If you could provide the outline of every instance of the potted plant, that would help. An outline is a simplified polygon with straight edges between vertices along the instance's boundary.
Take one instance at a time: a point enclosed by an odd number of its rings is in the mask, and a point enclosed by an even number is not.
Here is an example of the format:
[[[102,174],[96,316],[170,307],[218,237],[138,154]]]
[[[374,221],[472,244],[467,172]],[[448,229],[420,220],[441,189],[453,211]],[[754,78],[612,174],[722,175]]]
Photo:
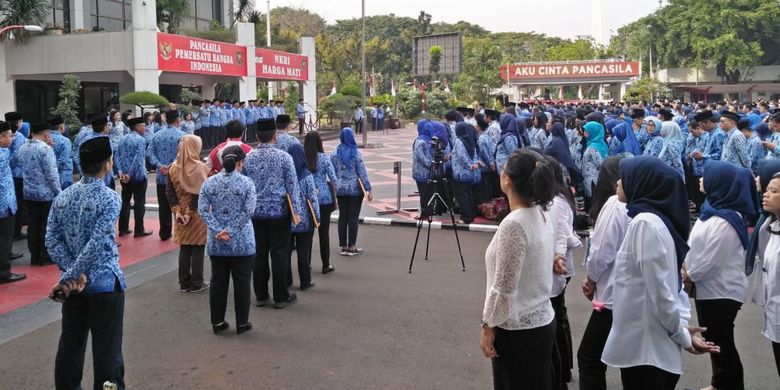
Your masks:
[[[359,101],[354,97],[338,93],[328,97],[323,104],[323,109],[327,112],[333,113],[339,116],[341,121],[339,129],[352,126],[352,114]]]
[[[63,35],[64,31],[63,27],[57,26],[47,25],[44,29],[44,33],[48,35]]]

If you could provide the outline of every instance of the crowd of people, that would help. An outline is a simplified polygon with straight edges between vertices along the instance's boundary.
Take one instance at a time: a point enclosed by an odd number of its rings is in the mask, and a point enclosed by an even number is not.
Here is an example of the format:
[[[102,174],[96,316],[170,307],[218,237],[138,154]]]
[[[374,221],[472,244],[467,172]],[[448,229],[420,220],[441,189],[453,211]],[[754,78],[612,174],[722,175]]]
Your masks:
[[[61,116],[30,126],[17,111],[6,113],[0,130],[0,283],[23,281],[27,275],[11,272],[10,261],[22,255],[12,253],[12,241],[27,238],[32,264],[42,266],[56,264],[62,274],[49,296],[63,303],[63,328],[55,366],[55,380],[57,388],[79,388],[88,331],[92,333],[96,386],[108,380],[124,389],[121,349],[125,280],[118,262],[119,255],[116,234],[142,240],[154,233],[144,226],[146,192],[150,173],[155,172],[160,240],[173,239],[179,246],[179,291],[195,293],[209,290],[211,325],[215,335],[229,328],[225,318],[229,281],[233,280],[237,334],[250,330],[249,314],[253,289],[256,305],[284,309],[298,300],[293,292],[292,251],[296,252],[300,291],[312,289],[311,257],[314,235],[318,234],[322,275],[336,271],[330,263],[330,213],[340,208],[338,220],[339,255],[356,257],[364,251],[357,246],[358,216],[364,199],[372,200],[371,183],[351,128],[341,129],[338,149],[326,156],[319,133],[308,131],[303,144],[287,132],[292,118],[284,113],[252,122],[256,146],[248,145],[247,124],[235,118],[224,125],[225,138],[202,159],[204,141],[197,129],[190,134],[185,126],[191,116],[174,110],[137,117],[114,112],[94,118],[76,134],[71,145]],[[211,264],[211,282],[204,279],[204,258],[207,253]],[[133,210],[134,224],[131,230],[129,210]],[[27,224],[27,236],[22,233],[22,225]],[[122,186],[117,194],[116,181]]]
[[[510,212],[502,221],[486,252],[487,292],[483,311],[481,345],[484,355],[492,359],[495,389],[565,389],[574,367],[574,351],[564,297],[566,287],[574,273],[573,249],[584,245],[573,232],[576,214],[586,213],[594,225],[587,241],[582,292],[594,307],[576,354],[580,389],[606,389],[606,366],[620,368],[622,385],[630,389],[674,389],[682,371],[681,350],[711,356],[712,375],[708,389],[744,389],[744,372],[734,338],[734,321],[742,305],[751,301],[764,306],[764,334],[770,341],[780,376],[779,258],[780,178],[780,115],[773,103],[743,104],[663,104],[603,105],[506,104],[503,113],[489,109],[479,113],[469,108],[447,113],[442,121],[420,120],[414,147],[414,177],[419,189],[424,213],[432,191],[447,193],[447,203],[460,206],[463,223],[473,221],[476,205],[502,193],[508,201]],[[699,325],[690,324],[690,297],[694,298]],[[431,162],[437,150],[443,150],[441,174]],[[445,180],[430,180],[437,175],[450,178],[454,192],[448,192]],[[584,198],[585,210],[578,210],[576,198]]]

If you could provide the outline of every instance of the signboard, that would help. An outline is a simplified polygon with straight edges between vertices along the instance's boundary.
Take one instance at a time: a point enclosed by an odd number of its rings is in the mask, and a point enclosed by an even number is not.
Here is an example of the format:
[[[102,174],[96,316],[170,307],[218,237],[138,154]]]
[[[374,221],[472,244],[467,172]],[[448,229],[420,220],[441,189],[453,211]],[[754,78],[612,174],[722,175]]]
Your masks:
[[[255,48],[256,77],[260,79],[273,79],[299,81],[306,81],[309,79],[308,74],[308,58],[302,55],[259,48]]]
[[[161,33],[158,32],[157,40],[158,54],[158,69],[164,71],[229,76],[247,76],[247,49],[243,46],[177,35]]]
[[[581,81],[585,79],[595,80],[608,79],[627,79],[640,75],[640,62],[606,62],[569,62],[537,63],[502,65],[500,69],[501,77],[504,81],[520,82],[545,80],[556,81]]]
[[[439,75],[454,75],[460,73],[462,60],[462,42],[460,32],[452,33],[415,37],[413,43],[413,50],[412,54],[413,66],[413,74],[416,76],[429,76],[430,56],[429,50],[433,46],[439,46],[442,48]]]

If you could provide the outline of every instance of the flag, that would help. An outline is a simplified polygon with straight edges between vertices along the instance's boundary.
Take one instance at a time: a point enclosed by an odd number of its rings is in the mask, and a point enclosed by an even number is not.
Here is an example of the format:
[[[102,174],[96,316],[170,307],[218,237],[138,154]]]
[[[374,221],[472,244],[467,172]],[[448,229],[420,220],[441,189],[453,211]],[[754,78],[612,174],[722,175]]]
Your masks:
[[[369,95],[370,97],[374,97],[376,92],[375,89],[375,79],[373,71],[369,76]]]
[[[578,90],[578,98],[579,100],[583,100],[583,92],[582,85],[579,85]]]
[[[337,92],[336,86],[336,82],[334,80],[332,83],[332,88],[329,96],[335,95]]]
[[[391,80],[391,94],[392,96],[396,96],[396,85],[394,80]]]
[[[445,77],[444,82],[444,92],[447,93],[451,93],[451,91],[448,85],[448,81]]]

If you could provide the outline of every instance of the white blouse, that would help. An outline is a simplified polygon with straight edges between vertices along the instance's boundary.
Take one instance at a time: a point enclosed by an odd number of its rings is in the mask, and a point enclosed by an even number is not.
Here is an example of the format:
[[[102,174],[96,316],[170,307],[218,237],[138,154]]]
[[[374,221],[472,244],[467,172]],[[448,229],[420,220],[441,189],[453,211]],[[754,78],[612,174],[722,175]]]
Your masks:
[[[776,343],[780,343],[780,235],[770,233],[766,227],[771,227],[772,231],[780,231],[780,220],[773,223],[764,225],[761,230],[760,235],[768,235],[766,247],[763,252],[763,274],[764,312],[764,327],[763,334],[770,340]]]
[[[552,286],[550,297],[556,297],[562,293],[566,286],[566,279],[575,275],[575,269],[573,257],[573,250],[583,245],[573,230],[574,215],[571,207],[566,199],[563,195],[557,195],[554,199],[549,211],[554,233],[555,241],[554,254],[563,254],[566,258],[566,264],[567,272],[561,275],[553,273]]]
[[[685,260],[685,266],[690,279],[695,283],[697,300],[724,299],[730,299],[743,303],[747,296],[748,281],[744,271],[744,265],[745,251],[735,230],[726,220],[719,217],[713,216],[705,221],[697,220],[693,227],[689,237],[688,244],[690,248]]]
[[[588,278],[596,282],[596,289],[593,300],[595,304],[599,304],[608,309],[612,309],[613,282],[612,277],[614,263],[619,249],[623,242],[631,218],[627,214],[626,204],[619,201],[617,195],[613,195],[606,201],[597,218],[590,240],[590,248],[585,265]]]
[[[640,213],[631,222],[614,264],[614,286],[613,323],[602,356],[602,361],[609,366],[621,368],[650,365],[675,374],[682,374],[682,348],[691,348],[691,337],[686,327],[690,318],[690,309],[688,297],[681,289],[674,242],[664,223],[657,215],[650,213]]]
[[[487,280],[486,297],[483,312],[483,320],[488,326],[501,328],[509,330],[532,329],[550,324],[555,316],[549,297],[551,289],[553,248],[553,231],[550,216],[538,206],[525,209],[514,210],[502,221],[486,251],[485,257]]]

